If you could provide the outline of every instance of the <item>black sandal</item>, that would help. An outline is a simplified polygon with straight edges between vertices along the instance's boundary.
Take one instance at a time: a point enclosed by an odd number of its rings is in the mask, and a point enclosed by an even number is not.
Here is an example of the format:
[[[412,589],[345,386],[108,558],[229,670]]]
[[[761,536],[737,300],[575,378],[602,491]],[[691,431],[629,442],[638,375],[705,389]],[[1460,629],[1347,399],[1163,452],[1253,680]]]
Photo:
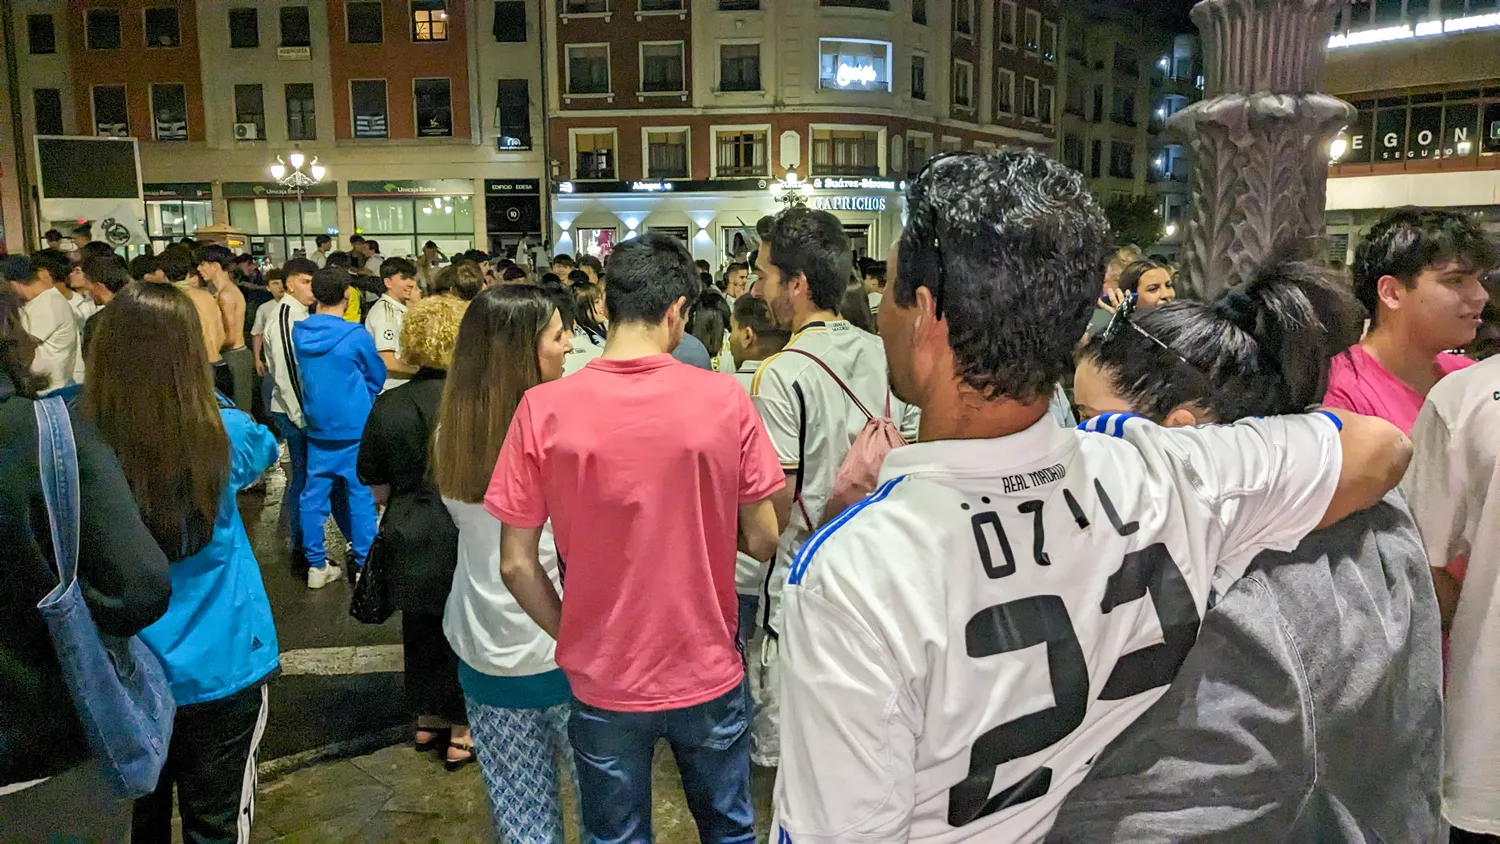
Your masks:
[[[428,733],[432,736],[424,742],[413,738],[413,746],[416,752],[423,753],[439,751],[448,743],[451,735],[451,728],[425,727],[417,727],[415,732]]]
[[[445,769],[450,772],[457,771],[477,760],[474,743],[470,740],[467,744],[449,740],[447,745],[450,750],[454,749],[462,751],[468,754],[466,758],[455,760],[444,758]]]

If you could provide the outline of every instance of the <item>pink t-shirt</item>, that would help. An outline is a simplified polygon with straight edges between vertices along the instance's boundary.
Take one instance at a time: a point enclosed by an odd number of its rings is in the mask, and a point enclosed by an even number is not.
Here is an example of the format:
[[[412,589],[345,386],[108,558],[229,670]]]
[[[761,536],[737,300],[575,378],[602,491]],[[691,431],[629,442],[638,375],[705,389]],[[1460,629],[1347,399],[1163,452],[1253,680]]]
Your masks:
[[[550,517],[566,583],[556,657],[579,701],[613,711],[656,711],[681,708],[716,699],[743,681],[743,667],[737,645],[736,549],[738,506],[767,499],[786,483],[777,455],[748,395],[734,378],[684,365],[665,354],[632,360],[596,359],[574,375],[530,389],[523,397],[503,445],[484,503],[490,514],[512,527],[538,528]]]
[[[1334,357],[1330,367],[1328,388],[1324,401],[1325,405],[1387,420],[1409,435],[1424,402],[1424,397],[1391,374],[1357,343],[1347,351]],[[1435,361],[1443,375],[1472,365],[1474,361],[1462,355],[1443,353]]]

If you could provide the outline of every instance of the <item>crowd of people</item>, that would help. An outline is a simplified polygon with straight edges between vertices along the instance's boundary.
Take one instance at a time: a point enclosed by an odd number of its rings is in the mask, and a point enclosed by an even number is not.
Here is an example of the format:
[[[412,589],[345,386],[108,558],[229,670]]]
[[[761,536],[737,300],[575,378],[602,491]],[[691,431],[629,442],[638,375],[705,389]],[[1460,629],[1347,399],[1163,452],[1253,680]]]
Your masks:
[[[479,253],[386,258],[375,241],[331,242],[268,271],[216,244],[180,244],[127,263],[100,243],[0,260],[0,527],[6,550],[0,592],[12,622],[0,636],[0,836],[170,841],[174,791],[186,841],[245,841],[253,818],[256,756],[278,654],[274,619],[236,499],[285,456],[287,547],[312,589],[381,575],[400,614],[413,745],[456,770],[477,761],[501,842],[562,842],[563,780],[573,780],[586,842],[651,841],[653,749],[668,742],[703,842],[754,842],[751,765],[777,767],[772,841],[1500,841],[1495,586],[1500,580],[1500,362],[1476,360],[1497,245],[1468,215],[1404,208],[1371,229],[1348,270],[1309,259],[1296,244],[1216,301],[1179,300],[1174,267],[1116,242],[1078,174],[1031,152],[939,157],[907,187],[908,224],[884,260],[857,257],[833,214],[795,207],[767,219],[718,272],[668,235],[645,233],[599,257],[558,255],[540,267]],[[69,403],[81,499],[78,577],[101,633],[140,639],[162,664],[178,707],[156,790],[124,800],[102,782],[37,605],[58,583],[32,408],[56,395]],[[330,516],[351,546],[341,567],[324,546]]]

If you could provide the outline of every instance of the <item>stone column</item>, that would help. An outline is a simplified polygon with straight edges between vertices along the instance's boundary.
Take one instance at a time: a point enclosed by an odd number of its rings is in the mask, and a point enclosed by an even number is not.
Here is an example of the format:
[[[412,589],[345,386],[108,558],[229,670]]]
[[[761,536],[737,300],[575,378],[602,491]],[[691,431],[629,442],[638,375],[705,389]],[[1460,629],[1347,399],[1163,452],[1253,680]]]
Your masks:
[[[1169,129],[1190,147],[1193,157],[1190,202],[1182,258],[1189,287],[1200,297],[1211,298],[1249,279],[1272,253],[1290,249],[1310,251],[1323,239],[1329,140],[1354,117],[1355,110],[1342,100],[1313,91],[1321,78],[1336,0],[1201,0],[1190,13],[1202,34],[1206,99],[1179,112],[1169,120]]]

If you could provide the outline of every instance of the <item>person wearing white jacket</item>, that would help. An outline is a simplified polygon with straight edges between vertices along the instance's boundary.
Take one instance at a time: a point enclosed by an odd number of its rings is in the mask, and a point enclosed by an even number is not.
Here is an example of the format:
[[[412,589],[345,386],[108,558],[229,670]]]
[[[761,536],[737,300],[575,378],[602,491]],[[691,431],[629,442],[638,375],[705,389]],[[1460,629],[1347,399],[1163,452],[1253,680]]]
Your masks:
[[[282,517],[289,520],[293,559],[304,559],[298,504],[306,480],[307,442],[304,431],[305,421],[301,403],[301,384],[292,338],[292,326],[307,318],[313,298],[310,281],[317,268],[310,259],[293,257],[282,267],[286,292],[274,305],[268,317],[262,337],[262,346],[266,371],[273,383],[270,407],[275,430],[286,443],[291,463],[291,473],[283,500]],[[335,508],[336,519],[339,508]]]
[[[572,691],[555,660],[556,641],[527,616],[500,577],[501,524],[482,505],[501,446],[523,393],[534,385],[562,377],[564,359],[572,349],[572,337],[552,300],[541,289],[525,284],[502,284],[487,289],[470,304],[461,324],[439,412],[431,465],[435,481],[459,531],[458,562],[444,614],[444,633],[457,656],[468,716],[499,839],[508,842],[563,841],[559,788],[562,770],[573,770],[567,727],[572,710]],[[560,566],[549,528],[541,538],[542,563],[555,589],[561,590]]]

